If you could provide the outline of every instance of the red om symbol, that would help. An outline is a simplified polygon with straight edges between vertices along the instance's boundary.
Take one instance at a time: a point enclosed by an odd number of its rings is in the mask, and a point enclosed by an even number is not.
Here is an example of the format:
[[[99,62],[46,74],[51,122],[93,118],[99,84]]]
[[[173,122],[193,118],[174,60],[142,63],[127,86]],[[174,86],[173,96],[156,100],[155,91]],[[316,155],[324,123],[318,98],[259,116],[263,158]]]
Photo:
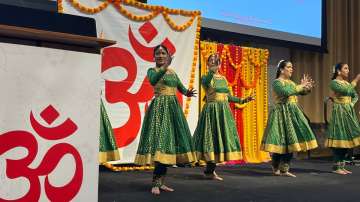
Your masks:
[[[129,88],[133,85],[137,76],[137,65],[134,57],[127,49],[116,47],[112,47],[103,49],[102,68],[102,72],[117,66],[120,66],[126,69],[128,77],[122,81],[105,81],[105,97],[107,102],[114,103],[123,102],[127,104],[130,110],[130,116],[126,123],[122,126],[113,128],[117,144],[120,148],[126,146],[134,140],[139,132],[141,127],[141,112],[139,107],[139,103],[147,103],[153,96],[153,89],[147,78],[144,78],[141,84],[139,91],[135,94],[128,92]],[[153,62],[153,51],[154,47],[148,47],[141,44],[135,37],[129,25],[128,35],[130,44],[138,55],[145,61]],[[157,30],[155,28],[150,22],[145,22],[139,29],[139,31],[148,44],[151,42],[157,34]],[[167,37],[162,43],[168,48],[171,55],[176,51],[175,47]],[[178,94],[179,101],[182,105],[182,95]]]
[[[46,153],[39,166],[34,169],[29,167],[37,155],[38,149],[38,144],[33,134],[26,131],[17,130],[19,131],[11,131],[0,135],[0,156],[13,148],[22,147],[28,150],[28,155],[22,159],[18,160],[6,159],[6,174],[9,179],[13,179],[21,177],[28,179],[30,187],[27,193],[21,198],[14,200],[8,200],[0,198],[0,201],[17,201],[19,202],[38,201],[41,193],[41,188],[39,178],[41,176],[46,176],[44,184],[46,195],[50,201],[56,201],[60,202],[69,201],[74,198],[79,191],[82,183],[83,175],[83,166],[81,157],[76,148],[67,143],[58,143],[51,147]],[[65,138],[74,134],[77,129],[77,125],[70,119],[68,119],[59,126],[51,128],[41,125],[34,117],[32,111],[30,114],[30,122],[32,127],[38,134],[38,135],[47,140],[59,140]],[[76,168],[72,180],[66,185],[62,187],[56,187],[50,184],[48,176],[55,169],[62,157],[67,154],[72,155],[75,161]],[[39,115],[47,122],[51,124],[59,115],[55,108],[50,105]]]

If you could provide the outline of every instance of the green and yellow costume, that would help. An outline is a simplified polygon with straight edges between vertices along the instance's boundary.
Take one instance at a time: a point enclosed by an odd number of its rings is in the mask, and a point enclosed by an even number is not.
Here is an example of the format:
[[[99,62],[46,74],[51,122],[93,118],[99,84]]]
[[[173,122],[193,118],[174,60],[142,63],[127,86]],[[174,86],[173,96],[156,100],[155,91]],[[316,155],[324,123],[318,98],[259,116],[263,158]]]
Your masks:
[[[209,73],[202,77],[202,85],[206,92],[206,103],[203,108],[193,137],[196,152],[198,160],[202,160],[208,162],[216,163],[233,160],[238,160],[242,159],[242,154],[235,121],[229,106],[229,102],[244,103],[245,100],[232,96],[229,91],[226,78],[218,74],[214,74],[211,70]]]
[[[360,145],[360,126],[354,107],[355,104],[358,100],[358,96],[354,85],[346,81],[333,79],[330,84],[330,89],[334,92],[332,112],[327,134],[327,138],[325,142],[325,146],[333,148],[335,164],[334,169],[344,168],[345,163],[345,156],[349,148],[353,148]]]
[[[266,129],[262,141],[261,150],[273,153],[273,168],[278,169],[280,164],[281,171],[286,172],[288,171],[291,157],[293,152],[305,151],[313,149],[318,146],[315,136],[309,125],[309,122],[303,112],[298,105],[298,100],[297,96],[302,95],[306,95],[308,92],[299,85],[296,85],[292,80],[276,79],[273,83],[273,90],[274,104],[270,112]]]

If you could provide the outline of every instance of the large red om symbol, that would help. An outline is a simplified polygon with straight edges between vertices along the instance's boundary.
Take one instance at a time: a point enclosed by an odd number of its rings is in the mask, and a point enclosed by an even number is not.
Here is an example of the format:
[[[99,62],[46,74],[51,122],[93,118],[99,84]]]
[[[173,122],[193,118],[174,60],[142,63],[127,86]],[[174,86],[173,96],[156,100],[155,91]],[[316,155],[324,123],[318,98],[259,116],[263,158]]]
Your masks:
[[[0,198],[0,201],[16,201],[21,202],[38,201],[41,193],[41,188],[39,178],[41,176],[45,176],[45,183],[44,181],[45,192],[49,200],[61,202],[69,201],[74,198],[79,191],[82,183],[83,175],[83,166],[81,157],[76,148],[67,143],[58,143],[51,147],[46,153],[40,164],[37,168],[30,168],[29,166],[34,160],[38,151],[38,144],[34,135],[26,131],[19,130],[15,131],[11,131],[0,135],[0,156],[14,148],[21,147],[27,149],[28,155],[22,159],[16,160],[10,159],[6,159],[6,174],[9,179],[15,179],[21,177],[23,177],[27,179],[30,185],[28,192],[21,198],[14,200],[8,200]],[[32,127],[39,136],[47,140],[59,140],[73,135],[77,129],[77,125],[70,119],[55,127],[46,127],[40,124],[34,117],[32,112],[30,112],[30,122]],[[69,183],[62,187],[56,187],[51,184],[48,177],[50,173],[52,173],[62,158],[66,154],[72,155],[75,161],[76,168],[73,177]],[[60,115],[53,106],[50,105],[39,114],[47,123],[51,124]]]
[[[136,137],[141,127],[141,112],[139,107],[139,103],[146,103],[150,101],[153,96],[153,89],[148,80],[144,78],[141,83],[140,89],[135,94],[128,92],[129,88],[134,84],[137,74],[138,67],[134,57],[127,49],[116,47],[111,47],[103,49],[102,68],[102,72],[103,72],[117,66],[123,67],[127,72],[127,78],[121,81],[113,81],[105,80],[105,98],[108,103],[114,103],[123,102],[127,104],[130,110],[129,118],[125,124],[119,127],[113,126],[114,133],[117,144],[120,147],[128,146]],[[132,47],[138,56],[145,61],[149,62],[153,62],[153,53],[154,47],[150,47],[143,45],[136,39],[130,26],[129,25],[128,34],[128,38]],[[139,28],[139,32],[148,44],[155,38],[158,33],[155,27],[150,22],[146,22]],[[176,50],[175,46],[166,37],[161,44],[165,45],[169,50],[170,54],[174,54]],[[178,93],[178,100],[182,106],[182,95]],[[149,68],[148,66],[141,68]]]

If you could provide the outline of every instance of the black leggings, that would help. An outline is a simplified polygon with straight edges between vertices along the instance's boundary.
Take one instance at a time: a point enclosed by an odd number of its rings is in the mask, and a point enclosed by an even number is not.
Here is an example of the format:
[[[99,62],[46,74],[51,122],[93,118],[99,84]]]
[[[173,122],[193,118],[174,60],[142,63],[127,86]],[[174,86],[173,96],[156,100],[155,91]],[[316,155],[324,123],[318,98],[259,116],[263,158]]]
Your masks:
[[[206,168],[204,172],[207,176],[208,175],[213,174],[216,168],[216,163],[211,162],[207,162]]]
[[[272,165],[275,170],[280,170],[282,172],[288,172],[290,167],[290,162],[293,156],[293,153],[287,153],[283,154],[273,153],[272,156]]]
[[[333,152],[334,160],[335,163],[342,162],[346,161],[345,160],[345,158],[346,154],[350,151],[349,150],[348,148],[333,148]]]
[[[167,171],[167,169],[168,165],[159,163],[156,162],[155,164],[155,168],[153,174],[154,178],[159,178],[166,175]]]

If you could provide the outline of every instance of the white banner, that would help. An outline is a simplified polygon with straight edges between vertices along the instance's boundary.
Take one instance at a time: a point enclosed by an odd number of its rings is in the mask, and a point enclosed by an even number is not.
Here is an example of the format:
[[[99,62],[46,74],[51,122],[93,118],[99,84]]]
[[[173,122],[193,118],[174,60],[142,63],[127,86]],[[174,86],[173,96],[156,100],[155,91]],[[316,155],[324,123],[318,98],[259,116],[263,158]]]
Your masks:
[[[0,90],[2,94],[0,104],[0,201],[97,201],[98,195],[98,165],[100,89],[99,85],[100,71],[99,65],[100,61],[100,55],[36,47],[11,44],[0,43]]]
[[[107,39],[117,40],[117,45],[103,50],[102,69],[102,74],[104,81],[102,88],[106,107],[114,132],[117,143],[120,147],[121,157],[120,163],[133,163],[138,145],[142,122],[146,108],[149,104],[153,96],[153,90],[146,78],[146,73],[149,68],[154,67],[153,56],[153,49],[156,45],[163,44],[173,53],[174,58],[170,67],[175,70],[183,84],[188,88],[191,81],[191,74],[196,77],[192,80],[195,90],[198,90],[198,71],[197,64],[193,65],[194,55],[194,50],[198,21],[198,16],[194,17],[194,21],[183,31],[177,31],[171,28],[160,11],[156,11],[149,9],[143,9],[121,4],[121,8],[117,7],[110,3],[105,9],[95,14],[88,15],[81,12],[78,5],[81,4],[83,7],[94,8],[98,7],[102,1],[86,0],[79,0],[76,5],[67,0],[62,0],[62,7],[65,13],[85,16],[95,18],[97,23],[98,36],[103,36]],[[197,98],[192,98],[189,102],[187,119],[192,133],[195,129],[198,117],[198,102]],[[168,15],[172,22],[178,25],[184,25],[188,22],[191,22],[191,17],[186,17],[183,15]],[[123,15],[125,10],[128,16],[131,15],[146,16],[152,13],[157,16],[148,21],[134,21]],[[180,95],[179,97],[184,109],[186,108],[186,97]],[[197,63],[197,57],[195,57],[195,63]]]

